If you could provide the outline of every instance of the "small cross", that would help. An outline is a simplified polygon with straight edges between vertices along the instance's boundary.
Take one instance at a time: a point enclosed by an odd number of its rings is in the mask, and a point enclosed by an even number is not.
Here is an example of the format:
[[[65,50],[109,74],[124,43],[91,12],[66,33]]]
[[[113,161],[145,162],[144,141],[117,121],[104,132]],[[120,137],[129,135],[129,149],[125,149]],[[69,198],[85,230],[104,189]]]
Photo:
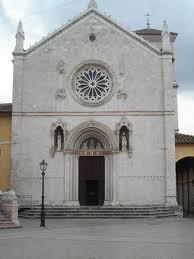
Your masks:
[[[151,28],[150,27],[150,22],[149,18],[151,15],[147,12],[148,13],[144,15],[147,17],[147,29]]]

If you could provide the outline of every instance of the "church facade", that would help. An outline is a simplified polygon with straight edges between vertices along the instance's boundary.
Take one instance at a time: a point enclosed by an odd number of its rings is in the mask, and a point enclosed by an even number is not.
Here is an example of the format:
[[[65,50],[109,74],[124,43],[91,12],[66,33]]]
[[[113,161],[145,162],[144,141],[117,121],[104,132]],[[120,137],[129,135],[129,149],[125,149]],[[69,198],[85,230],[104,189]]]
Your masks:
[[[12,131],[12,185],[17,195],[30,196],[34,204],[40,204],[41,180],[40,163],[43,158],[48,164],[45,179],[45,191],[46,203],[51,205],[74,206],[112,206],[157,205],[176,206],[175,139],[175,132],[177,128],[177,86],[174,76],[174,61],[173,44],[177,34],[169,33],[166,21],[162,31],[147,28],[143,30],[134,32],[127,30],[116,23],[109,17],[99,11],[95,1],[90,1],[88,8],[85,12],[26,50],[23,49],[24,39],[24,31],[20,21],[16,35],[16,45],[13,53],[14,61]]]

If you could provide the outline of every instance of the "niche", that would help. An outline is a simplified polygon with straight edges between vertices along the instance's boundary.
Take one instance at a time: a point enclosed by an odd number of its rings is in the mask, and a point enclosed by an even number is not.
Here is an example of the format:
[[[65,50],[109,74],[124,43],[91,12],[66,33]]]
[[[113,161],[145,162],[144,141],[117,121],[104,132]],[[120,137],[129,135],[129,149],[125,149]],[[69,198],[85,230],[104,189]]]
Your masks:
[[[126,126],[122,126],[119,132],[119,149],[120,151],[124,151],[129,150],[129,130]]]
[[[66,124],[65,124],[60,120],[56,121],[58,122],[52,124],[51,130],[52,142],[53,143],[50,150],[52,156],[53,158],[56,152],[60,152],[64,151],[65,147],[65,140],[67,135]]]
[[[54,147],[56,152],[61,152],[64,148],[64,133],[62,128],[60,127],[62,126],[58,126],[55,130],[54,137]]]
[[[132,155],[132,124],[128,122],[128,120],[124,117],[123,117],[120,122],[121,123],[117,123],[117,133],[118,145],[119,151],[124,152],[124,151],[128,152],[130,158]]]

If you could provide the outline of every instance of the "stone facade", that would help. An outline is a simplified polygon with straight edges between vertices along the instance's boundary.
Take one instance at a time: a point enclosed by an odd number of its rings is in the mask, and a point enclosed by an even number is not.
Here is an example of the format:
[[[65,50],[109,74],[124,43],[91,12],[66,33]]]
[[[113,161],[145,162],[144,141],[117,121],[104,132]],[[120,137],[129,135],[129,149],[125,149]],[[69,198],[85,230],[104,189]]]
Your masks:
[[[46,202],[55,205],[79,205],[79,155],[103,155],[105,159],[105,196],[104,205],[176,205],[175,149],[174,140],[174,134],[177,127],[176,116],[177,112],[176,99],[176,90],[173,86],[174,79],[173,50],[173,44],[165,22],[161,37],[163,50],[159,49],[133,32],[128,31],[100,12],[92,5],[87,11],[25,51],[23,49],[24,33],[20,22],[16,36],[16,46],[13,53],[14,59],[12,139],[12,185],[18,195],[31,195],[34,203],[40,203],[41,180],[39,164],[42,159],[46,160],[48,164],[45,180]],[[83,101],[87,93],[77,89],[86,85],[80,81],[76,83],[79,71],[84,74],[83,69],[91,74],[93,78],[88,79],[91,91],[88,95],[87,103]],[[85,153],[81,153],[81,145],[89,138],[96,138],[102,145],[104,150],[89,150]],[[95,73],[95,68],[102,71],[100,84]],[[122,149],[122,136],[126,137],[126,147]],[[80,100],[76,96],[76,90],[80,95]],[[94,72],[88,72],[88,66]],[[99,84],[102,91],[97,89]]]

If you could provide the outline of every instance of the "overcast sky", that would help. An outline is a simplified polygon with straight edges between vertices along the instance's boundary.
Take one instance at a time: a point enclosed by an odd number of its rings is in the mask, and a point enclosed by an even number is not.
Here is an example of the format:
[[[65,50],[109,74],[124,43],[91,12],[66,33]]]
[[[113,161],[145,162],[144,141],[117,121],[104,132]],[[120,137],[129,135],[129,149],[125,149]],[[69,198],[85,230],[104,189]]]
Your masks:
[[[148,12],[152,15],[150,19],[152,28],[161,29],[163,20],[166,19],[168,23],[170,31],[179,33],[175,46],[176,56],[176,75],[177,81],[180,86],[178,91],[179,109],[179,128],[181,132],[194,134],[194,0],[112,0],[97,0],[99,10],[113,17],[117,22],[131,30],[141,29],[145,27],[146,21],[145,13]],[[15,40],[15,34],[20,17],[23,23],[26,38],[25,43],[25,48],[27,48],[35,42],[54,30],[69,19],[73,18],[86,9],[88,4],[89,0],[11,0],[0,0],[0,69],[1,73],[0,80],[0,103],[11,102],[12,90],[12,52],[14,48]]]

